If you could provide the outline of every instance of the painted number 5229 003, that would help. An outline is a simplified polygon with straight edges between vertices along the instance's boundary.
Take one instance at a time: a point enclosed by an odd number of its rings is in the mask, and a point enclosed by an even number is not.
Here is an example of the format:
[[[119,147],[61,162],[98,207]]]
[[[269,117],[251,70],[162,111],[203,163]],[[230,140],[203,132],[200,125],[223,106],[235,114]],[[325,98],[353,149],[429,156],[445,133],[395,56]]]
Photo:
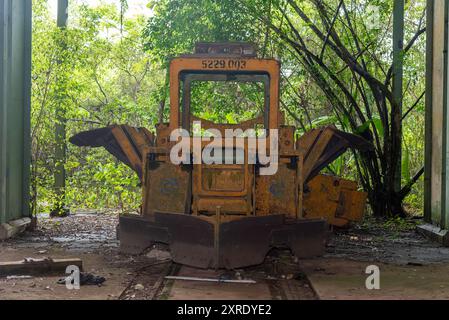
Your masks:
[[[245,69],[247,64],[245,60],[230,60],[216,59],[213,59],[209,60],[203,60],[202,63],[202,68],[205,69]]]

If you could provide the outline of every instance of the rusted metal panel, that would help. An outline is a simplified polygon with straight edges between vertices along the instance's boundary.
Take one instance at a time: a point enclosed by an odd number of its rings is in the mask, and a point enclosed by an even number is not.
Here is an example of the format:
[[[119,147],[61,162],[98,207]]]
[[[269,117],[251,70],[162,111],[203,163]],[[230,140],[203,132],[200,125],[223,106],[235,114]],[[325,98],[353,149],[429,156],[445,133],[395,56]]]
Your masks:
[[[346,190],[342,190],[340,195],[339,206],[336,212],[336,217],[341,217],[347,220],[356,222],[361,220],[366,209],[367,197],[368,196],[366,192]]]
[[[144,200],[143,207],[143,215],[148,216],[152,216],[156,211],[165,212],[169,212],[186,214],[190,214],[191,180],[191,170],[187,167],[178,166],[168,163],[149,160],[146,164],[146,182],[143,189],[143,196]]]
[[[303,171],[304,179],[304,183],[308,182],[324,168],[331,163],[347,150],[350,148],[362,151],[372,150],[373,148],[372,144],[361,137],[341,131],[331,126],[320,128],[321,129],[314,129],[304,134],[297,142],[297,149],[303,150],[304,154],[304,167]]]
[[[295,156],[292,158],[287,158],[288,163],[279,163],[278,170],[276,174],[272,176],[256,176],[255,192],[255,200],[256,216],[262,216],[273,214],[285,214],[292,218],[299,218],[302,214],[302,206],[303,198],[302,194],[303,190],[302,185],[302,156]]]
[[[283,152],[290,151],[295,149],[295,142],[294,137],[296,128],[292,126],[281,126],[279,130],[279,149],[281,153]]]
[[[248,163],[248,144],[245,143],[243,152],[246,160],[244,164],[215,164],[211,165],[203,164],[193,165],[193,201],[192,208],[195,215],[201,213],[210,214],[215,212],[217,207],[220,207],[223,213],[234,214],[242,214],[249,215],[253,213],[253,207],[252,203],[253,193],[254,166]]]
[[[230,168],[221,168],[218,166],[204,166],[202,170],[201,181],[201,189],[207,192],[211,191],[218,192],[235,192],[239,193],[245,191],[246,186],[244,166],[242,165],[237,165]]]
[[[215,267],[214,258],[215,260],[214,235],[214,225],[197,217],[188,215],[171,214],[155,213],[155,220],[157,224],[166,227],[169,233],[170,240],[169,242],[171,255],[174,261],[180,263],[193,266],[205,268],[211,268]]]
[[[359,191],[357,191],[357,183],[353,181],[347,180],[332,176],[326,175],[318,175],[309,182],[306,188],[307,192],[304,193],[304,218],[317,218],[322,217],[330,224],[336,226],[345,226],[351,221],[361,221],[366,207],[367,193]]]
[[[169,245],[172,258],[174,262],[200,268],[222,268],[231,269],[260,264],[269,250],[276,247],[289,247],[298,257],[309,258],[323,254],[327,228],[324,220],[303,220],[287,223],[283,215],[273,215],[262,217],[247,217],[237,220],[217,224],[195,216],[171,213],[160,213],[156,212],[153,220],[132,216],[126,216],[120,217],[120,233],[121,250],[126,253],[134,253],[141,252],[155,243],[164,243]],[[219,241],[214,240],[218,235]]]
[[[340,218],[336,218],[335,215],[336,210],[337,210],[340,192],[340,187],[337,179],[331,176],[323,176],[319,175],[310,181],[307,185],[305,189],[303,205],[303,218],[313,218],[322,217],[330,224],[343,224],[347,221]]]
[[[119,225],[117,229],[117,235],[120,242],[120,251],[129,254],[139,254],[141,253],[155,243],[169,243],[170,240],[168,231],[166,227],[158,226],[147,217],[145,217],[138,215],[120,215]]]
[[[239,57],[246,57],[257,58],[257,51],[255,45],[250,43],[234,42],[224,42],[220,43],[214,42],[215,43],[205,42],[200,42],[195,45],[195,55],[206,56],[208,57],[213,56],[218,56],[222,55]]]
[[[324,219],[318,218],[320,219],[308,219],[298,220],[288,224],[285,224],[283,228],[273,230],[272,235],[272,245],[275,247],[284,245],[291,249],[294,255],[299,258],[308,258],[317,257],[323,255],[325,251],[325,244],[328,237],[328,226]]]
[[[220,207],[226,214],[247,215],[251,214],[251,207],[249,207],[248,201],[246,198],[230,197],[200,197],[194,194],[193,209],[193,214],[197,215],[200,214],[211,214],[216,211],[217,207]]]
[[[293,167],[289,164],[280,163],[277,173],[269,178],[269,214],[284,214],[292,218],[296,217],[298,202],[302,200],[298,198],[298,184],[296,180],[296,167]]]
[[[220,257],[219,265],[229,269],[237,268],[246,265],[246,266],[255,265],[262,263],[266,255],[271,248],[271,234],[275,228],[281,228],[285,218],[281,215],[270,215],[263,217],[250,217],[239,220],[221,224],[219,237],[220,237],[219,257]]]
[[[255,193],[255,198],[256,216],[265,216],[270,214],[270,196],[269,192],[270,180],[270,176],[256,176]]]
[[[155,142],[155,136],[145,128],[138,128],[125,125],[115,125],[109,127],[87,131],[79,133],[72,137],[68,140],[74,145],[82,147],[87,146],[96,148],[97,147],[103,147],[110,153],[128,166],[136,172],[141,180],[142,178],[142,172],[143,158],[147,148],[153,146]]]
[[[142,175],[142,155],[139,151],[137,147],[133,142],[131,136],[126,134],[124,129],[120,126],[116,126],[112,128],[112,133],[120,147],[123,152],[130,163],[132,168],[137,171],[140,176]]]
[[[313,170],[316,166],[323,153],[332,137],[333,131],[324,129],[320,133],[309,148],[307,148],[307,152],[304,153],[304,168],[303,166],[305,182],[307,181]]]

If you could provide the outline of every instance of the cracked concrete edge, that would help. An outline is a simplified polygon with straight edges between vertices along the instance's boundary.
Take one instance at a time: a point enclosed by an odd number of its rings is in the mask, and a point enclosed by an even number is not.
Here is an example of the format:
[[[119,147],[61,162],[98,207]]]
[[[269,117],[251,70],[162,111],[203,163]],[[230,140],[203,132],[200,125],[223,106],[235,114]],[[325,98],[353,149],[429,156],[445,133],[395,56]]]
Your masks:
[[[26,229],[31,223],[31,219],[29,218],[23,218],[21,219],[20,219],[8,222],[9,223],[0,224],[0,241],[9,239],[21,233],[26,230]]]
[[[424,236],[429,239],[442,245],[442,246],[449,247],[449,230],[443,229],[437,226],[430,224],[424,224],[417,226],[417,231]]]

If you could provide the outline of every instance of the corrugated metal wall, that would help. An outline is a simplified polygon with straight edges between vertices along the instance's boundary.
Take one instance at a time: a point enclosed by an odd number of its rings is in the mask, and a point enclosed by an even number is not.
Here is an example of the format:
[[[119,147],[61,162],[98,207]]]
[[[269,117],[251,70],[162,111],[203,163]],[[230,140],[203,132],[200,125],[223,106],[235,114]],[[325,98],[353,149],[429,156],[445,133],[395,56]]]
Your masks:
[[[30,134],[30,109],[31,73],[31,0],[0,0],[0,223],[2,223],[29,216],[29,186]]]

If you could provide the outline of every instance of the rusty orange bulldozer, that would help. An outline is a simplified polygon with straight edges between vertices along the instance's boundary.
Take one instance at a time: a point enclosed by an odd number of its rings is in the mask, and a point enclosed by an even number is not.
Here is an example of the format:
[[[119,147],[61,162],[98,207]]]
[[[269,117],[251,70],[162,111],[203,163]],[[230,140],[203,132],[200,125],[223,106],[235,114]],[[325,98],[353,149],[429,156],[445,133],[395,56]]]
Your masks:
[[[170,64],[170,122],[157,124],[155,134],[144,128],[117,125],[80,133],[69,140],[77,146],[103,147],[135,171],[141,180],[143,201],[139,215],[121,215],[118,229],[122,252],[139,253],[156,243],[168,244],[174,262],[202,268],[225,268],[230,269],[262,263],[269,250],[278,247],[288,247],[297,258],[319,256],[324,252],[328,224],[342,226],[361,218],[366,204],[366,193],[359,191],[356,182],[318,174],[350,147],[363,152],[371,149],[371,144],[359,136],[340,131],[333,127],[314,129],[295,139],[296,128],[285,124],[283,113],[279,110],[280,63],[274,59],[259,59],[253,46],[245,43],[199,43],[194,53],[173,59]],[[262,109],[259,116],[234,124],[216,123],[195,114],[192,99],[193,86],[199,82],[224,82],[257,84],[263,96]],[[231,147],[231,152],[224,152],[231,162],[209,163],[191,161],[196,153],[204,151],[208,144],[200,139],[196,148],[189,147],[183,161],[175,164],[171,158],[171,150],[179,141],[173,141],[172,132],[186,132],[185,139],[195,146],[194,124],[200,122],[203,130],[213,130],[224,138],[228,130],[260,130],[267,135],[276,130],[278,137],[275,143],[277,171],[270,175],[260,174],[266,166],[255,154],[268,146],[251,145],[249,136],[242,136],[240,145]]]

